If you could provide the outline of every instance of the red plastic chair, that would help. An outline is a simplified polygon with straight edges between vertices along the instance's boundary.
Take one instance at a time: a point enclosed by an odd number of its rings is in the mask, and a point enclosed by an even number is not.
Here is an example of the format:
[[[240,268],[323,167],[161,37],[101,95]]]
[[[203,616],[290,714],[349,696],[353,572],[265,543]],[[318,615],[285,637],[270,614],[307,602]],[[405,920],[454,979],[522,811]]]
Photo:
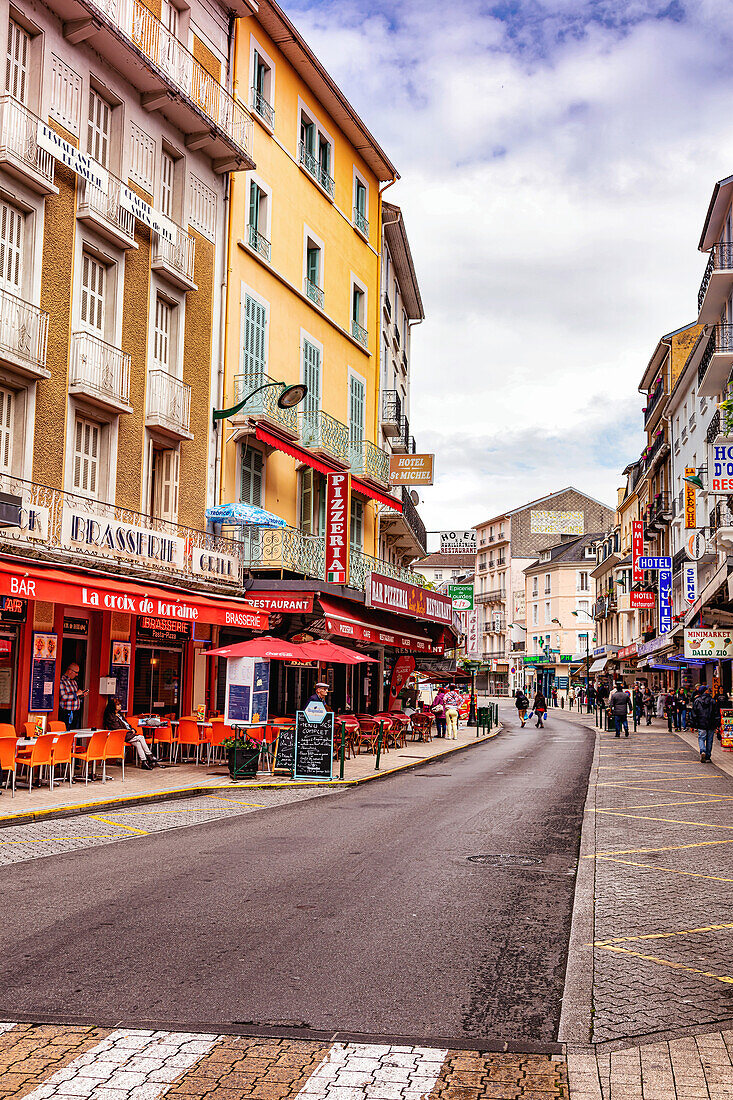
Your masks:
[[[16,750],[17,738],[14,732],[12,736],[4,736],[0,735],[0,771],[8,771],[8,778],[6,782],[6,788],[11,785],[12,779],[12,793],[11,797],[14,797],[16,774]]]

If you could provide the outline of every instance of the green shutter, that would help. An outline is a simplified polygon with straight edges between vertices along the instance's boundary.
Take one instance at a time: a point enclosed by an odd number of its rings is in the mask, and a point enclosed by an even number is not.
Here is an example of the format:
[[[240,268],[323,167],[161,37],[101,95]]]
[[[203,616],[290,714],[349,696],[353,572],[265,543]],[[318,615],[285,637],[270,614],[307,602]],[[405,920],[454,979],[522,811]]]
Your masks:
[[[262,507],[263,457],[259,451],[251,449],[245,446],[242,450],[242,470],[240,496],[240,500],[244,503]]]
[[[351,374],[349,390],[349,417],[350,439],[353,445],[360,443],[364,440],[365,420],[365,385],[363,380]]]
[[[315,150],[315,127],[313,123],[301,120],[301,142],[308,153],[313,156]]]
[[[260,206],[259,199],[260,190],[257,184],[252,180],[250,180],[249,213],[249,225],[257,231],[259,226],[259,210]]]
[[[309,281],[317,286],[321,284],[319,282],[320,270],[320,248],[309,246],[307,250],[307,277]]]
[[[260,384],[255,380],[266,374],[266,311],[264,306],[247,294],[245,301],[244,335],[243,346],[243,372],[248,380],[252,380],[253,385]]]
[[[363,546],[363,502],[357,499],[352,497],[350,511],[350,546],[352,550],[361,551]]]
[[[304,339],[303,350],[303,380],[308,387],[308,391],[304,404],[304,412],[314,412],[320,409],[321,375],[321,351],[308,341]]]
[[[365,216],[366,210],[366,188],[357,178],[356,185],[356,198],[355,205],[359,213]]]
[[[309,467],[301,471],[300,480],[300,525],[301,531],[305,534],[313,534],[313,469]]]

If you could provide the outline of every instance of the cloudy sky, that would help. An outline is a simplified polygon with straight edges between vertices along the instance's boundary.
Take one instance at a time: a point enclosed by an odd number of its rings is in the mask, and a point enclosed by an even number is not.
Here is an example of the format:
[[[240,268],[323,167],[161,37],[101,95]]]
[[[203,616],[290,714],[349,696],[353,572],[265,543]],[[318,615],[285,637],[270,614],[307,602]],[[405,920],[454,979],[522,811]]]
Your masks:
[[[640,377],[660,335],[693,320],[704,260],[696,248],[714,181],[733,172],[733,6],[725,0],[515,0],[285,0],[287,9],[397,165],[403,179],[387,195],[403,207],[428,318],[413,334],[411,423],[420,450],[436,452],[436,485],[423,491],[421,510],[428,528],[464,527],[570,483],[612,505],[622,469],[642,447]]]

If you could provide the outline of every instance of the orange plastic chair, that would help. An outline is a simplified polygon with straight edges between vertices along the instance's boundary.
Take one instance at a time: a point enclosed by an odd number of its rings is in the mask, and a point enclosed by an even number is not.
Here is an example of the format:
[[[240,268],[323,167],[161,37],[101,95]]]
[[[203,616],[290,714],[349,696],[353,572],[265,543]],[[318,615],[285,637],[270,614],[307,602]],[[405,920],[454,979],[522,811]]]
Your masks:
[[[146,735],[146,740],[150,733],[150,743],[155,750],[155,754],[157,755],[158,746],[168,745],[169,760],[172,762],[177,742],[177,736],[170,722],[166,721],[165,723],[154,729],[146,730],[138,730]]]
[[[106,762],[116,760],[120,761],[122,769],[122,781],[124,782],[125,747],[125,729],[118,729],[110,732],[105,744],[103,758],[105,768]]]
[[[56,737],[52,749],[50,780],[50,789],[53,790],[55,770],[58,767],[66,765],[69,784],[71,786],[73,782],[73,764],[72,757],[75,732],[71,732],[64,732]]]
[[[221,749],[224,740],[234,737],[234,731],[225,722],[223,718],[213,718],[208,742],[210,750],[209,760],[212,761],[216,749]]]
[[[38,786],[40,786],[40,770],[45,766],[51,767],[52,763],[53,739],[49,734],[37,738],[34,744],[16,749],[16,764],[21,764],[29,767],[29,793],[32,789],[34,767],[39,769]]]
[[[201,748],[209,743],[207,733],[201,734],[196,720],[192,718],[182,718],[179,723],[177,739],[178,751],[182,754],[181,750],[185,746],[196,749],[196,765],[200,763]]]
[[[13,725],[8,723],[0,723],[0,738],[13,738],[17,739],[18,735]]]
[[[88,784],[89,763],[94,763],[101,762],[103,766],[103,781],[106,781],[106,768],[104,760],[104,753],[105,747],[109,734],[107,730],[99,730],[93,733],[87,744],[86,748],[71,752],[73,761],[79,760],[85,764],[85,785]]]
[[[66,732],[67,727],[65,722],[57,720],[47,721],[47,732],[55,733]]]
[[[0,771],[6,771],[9,773],[6,783],[6,789],[10,785],[12,779],[12,797],[14,797],[16,774],[16,745],[17,739],[15,735],[11,736],[2,736],[1,732],[4,727],[0,726]]]

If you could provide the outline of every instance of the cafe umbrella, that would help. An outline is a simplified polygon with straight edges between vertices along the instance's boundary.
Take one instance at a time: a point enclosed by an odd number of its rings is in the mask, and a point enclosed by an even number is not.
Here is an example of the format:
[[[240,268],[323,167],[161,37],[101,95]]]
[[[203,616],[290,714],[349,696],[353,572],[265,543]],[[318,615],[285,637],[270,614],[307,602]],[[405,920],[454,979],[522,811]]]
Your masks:
[[[312,642],[302,643],[302,649],[307,651],[307,658],[317,660],[324,663],[333,663],[351,665],[365,663],[376,662],[376,659],[341,646],[325,639],[319,639]]]
[[[208,657],[216,656],[229,658],[252,657],[266,659],[289,661],[301,661],[313,659],[303,654],[304,646],[271,636],[262,636],[248,640],[234,643],[218,649],[208,651]]]

